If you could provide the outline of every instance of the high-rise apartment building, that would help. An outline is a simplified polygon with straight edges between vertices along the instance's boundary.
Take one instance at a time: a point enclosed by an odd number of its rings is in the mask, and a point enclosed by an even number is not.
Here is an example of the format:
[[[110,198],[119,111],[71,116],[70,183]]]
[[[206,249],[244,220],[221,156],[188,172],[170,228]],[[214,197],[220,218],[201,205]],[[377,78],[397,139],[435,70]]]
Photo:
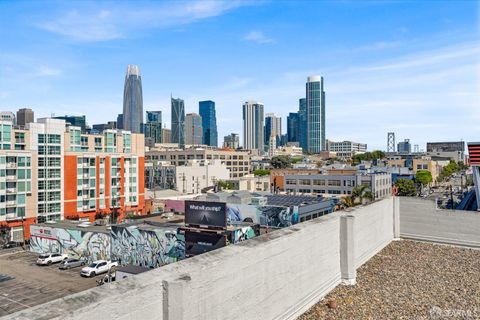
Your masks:
[[[202,118],[199,114],[195,113],[188,113],[185,118],[185,144],[190,145],[201,145],[202,143],[203,130],[202,127]]]
[[[236,150],[237,149],[240,147],[239,136],[239,135],[235,133],[231,133],[231,134],[224,137],[224,141],[223,146],[224,148],[228,148]]]
[[[142,125],[142,132],[145,137],[145,141],[146,145],[151,145],[157,143],[162,143],[162,137],[161,139],[162,129],[162,111],[146,111],[146,123]]]
[[[298,124],[299,124],[298,130],[299,138],[299,144],[301,148],[302,146],[303,151],[307,151],[307,105],[306,100],[305,98],[301,98],[300,100],[299,98],[299,109],[298,114],[299,120]]]
[[[123,107],[123,129],[128,130],[134,133],[141,133],[141,125],[143,122],[143,102],[142,85],[140,73],[138,66],[134,65],[128,65],[127,72],[125,77]]]
[[[309,76],[306,85],[306,120],[307,124],[306,141],[306,151],[312,153],[318,153],[326,150],[325,125],[325,94],[323,84],[323,77],[319,76]]]
[[[67,219],[76,219],[93,221],[99,215],[115,215],[113,220],[122,219],[128,213],[137,214],[142,213],[144,208],[144,143],[143,135],[119,130],[106,130],[101,134],[83,134],[80,127],[66,125],[65,120],[45,118],[33,123],[28,123],[25,128],[15,129],[12,122],[0,122],[0,199],[0,226],[9,228],[12,240],[21,241],[25,229],[25,238],[29,238],[29,225],[36,222]]]
[[[243,104],[243,148],[247,150],[253,150],[255,149],[262,153],[264,152],[264,106],[262,103],[254,101],[248,101]]]
[[[180,148],[184,148],[185,144],[185,129],[184,131],[185,123],[185,109],[184,100],[171,98],[171,142],[179,144]]]
[[[265,123],[264,134],[265,144],[269,146],[272,134],[273,132],[276,138],[276,143],[274,144],[278,145],[281,143],[282,127],[281,117],[277,117],[274,113],[266,113],[265,116]]]
[[[19,126],[24,126],[28,123],[34,122],[34,113],[32,109],[26,108],[22,108],[17,111],[17,123],[15,123]]]
[[[287,117],[287,142],[299,142],[299,113],[290,113]]]
[[[216,117],[215,102],[210,100],[206,101],[199,101],[199,113],[202,119],[203,137],[203,144],[216,147],[218,146],[218,138]]]

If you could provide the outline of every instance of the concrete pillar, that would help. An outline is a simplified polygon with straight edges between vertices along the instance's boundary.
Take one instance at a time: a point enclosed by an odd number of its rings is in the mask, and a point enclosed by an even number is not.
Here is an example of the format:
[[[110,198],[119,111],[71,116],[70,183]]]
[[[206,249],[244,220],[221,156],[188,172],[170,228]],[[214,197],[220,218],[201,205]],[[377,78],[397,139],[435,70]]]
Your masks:
[[[400,198],[395,196],[393,198],[393,239],[396,240],[400,240]]]
[[[162,281],[163,293],[163,320],[183,320],[183,298],[184,286],[183,282],[179,281]]]
[[[346,215],[341,217],[340,224],[340,266],[341,272],[342,284],[349,285],[356,285],[356,270],[355,261],[354,238],[354,216]]]

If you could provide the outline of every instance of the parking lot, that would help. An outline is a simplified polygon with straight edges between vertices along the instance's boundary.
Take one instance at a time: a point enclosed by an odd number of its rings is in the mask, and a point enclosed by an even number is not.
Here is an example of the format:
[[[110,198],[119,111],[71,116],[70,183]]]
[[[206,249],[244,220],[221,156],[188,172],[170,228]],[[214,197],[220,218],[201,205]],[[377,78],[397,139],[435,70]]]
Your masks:
[[[96,280],[100,279],[103,275],[92,278],[82,278],[79,273],[81,268],[75,268],[68,270],[58,270],[59,264],[53,264],[49,266],[38,266],[35,264],[38,254],[29,252],[4,250],[0,250],[0,317],[32,306],[40,304],[96,286]]]

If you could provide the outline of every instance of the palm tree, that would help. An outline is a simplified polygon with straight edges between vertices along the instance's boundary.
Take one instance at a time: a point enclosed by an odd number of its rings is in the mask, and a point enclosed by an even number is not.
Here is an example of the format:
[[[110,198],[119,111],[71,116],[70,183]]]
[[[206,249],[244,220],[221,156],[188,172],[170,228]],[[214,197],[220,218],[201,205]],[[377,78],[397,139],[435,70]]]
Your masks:
[[[341,205],[345,207],[346,208],[355,206],[354,198],[351,196],[347,196],[343,198],[342,199]]]
[[[373,194],[368,186],[361,184],[363,185],[359,185],[352,190],[352,196],[351,196],[354,200],[354,202],[358,200],[359,203],[362,204],[364,203],[364,200],[373,201],[374,197],[373,198]]]

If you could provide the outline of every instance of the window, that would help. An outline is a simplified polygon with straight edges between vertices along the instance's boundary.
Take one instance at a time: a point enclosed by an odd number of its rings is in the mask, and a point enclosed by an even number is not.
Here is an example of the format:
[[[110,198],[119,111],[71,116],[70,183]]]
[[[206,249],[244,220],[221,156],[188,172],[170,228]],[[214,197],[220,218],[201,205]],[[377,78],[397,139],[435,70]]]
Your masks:
[[[297,183],[296,179],[286,179],[286,184],[289,185],[296,185]]]
[[[341,186],[341,180],[328,180],[328,186]]]
[[[322,180],[317,179],[313,180],[313,185],[319,185],[324,186],[325,184],[325,180]]]
[[[48,134],[47,137],[48,139],[48,143],[51,144],[60,144],[61,140],[61,139],[60,135],[56,134]]]
[[[300,179],[299,182],[300,185],[311,185],[311,180],[309,179]]]
[[[26,198],[25,194],[18,194],[17,197],[17,202],[20,206],[21,203],[22,205],[25,204]]]

